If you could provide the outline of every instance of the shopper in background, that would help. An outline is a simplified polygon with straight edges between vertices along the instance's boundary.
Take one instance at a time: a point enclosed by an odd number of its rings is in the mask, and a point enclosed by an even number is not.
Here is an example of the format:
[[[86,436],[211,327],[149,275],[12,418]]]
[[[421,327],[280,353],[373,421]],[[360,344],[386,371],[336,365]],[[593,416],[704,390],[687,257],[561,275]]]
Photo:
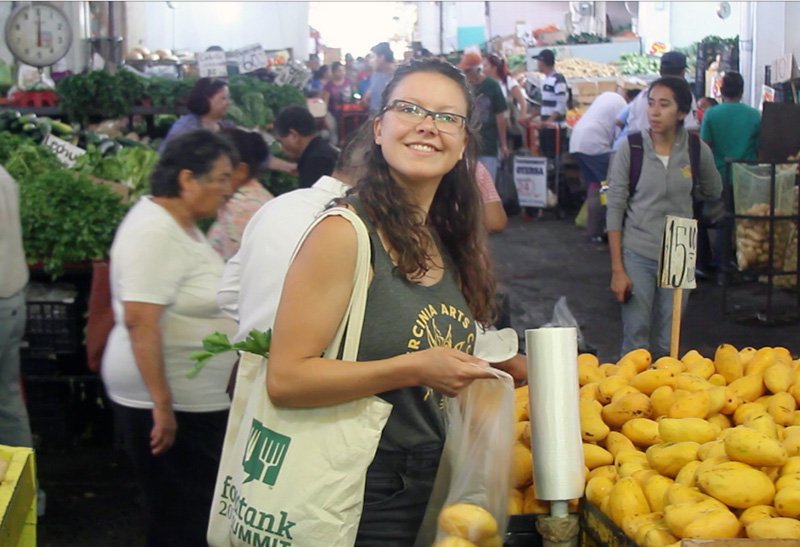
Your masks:
[[[517,81],[509,72],[506,60],[495,54],[488,54],[484,62],[484,69],[487,75],[498,82],[508,105],[507,116],[507,126],[509,135],[514,141],[514,149],[525,147],[526,135],[526,125],[529,118],[528,111],[528,102],[524,91]]]
[[[338,149],[330,144],[318,134],[315,121],[308,109],[301,106],[288,106],[279,113],[274,123],[274,132],[284,151],[289,158],[297,161],[297,166],[300,188],[307,188],[311,186],[321,177],[332,173],[338,159],[339,153]]]
[[[616,154],[610,171],[607,210],[607,227],[612,270],[611,291],[622,306],[623,335],[622,354],[637,348],[649,349],[655,359],[670,353],[673,289],[658,288],[658,266],[666,215],[693,218],[693,199],[712,200],[719,198],[722,188],[719,174],[714,166],[712,152],[705,143],[700,142],[700,159],[697,188],[693,188],[689,154],[689,134],[682,124],[691,109],[692,93],[684,79],[665,77],[653,82],[648,91],[648,113],[650,129],[642,132],[642,165],[638,181],[631,181],[631,142],[624,142]]]
[[[476,165],[476,179],[480,192],[483,205],[484,226],[490,234],[504,231],[507,226],[508,218],[499,195],[494,181],[489,172],[483,164],[479,162]]]
[[[306,65],[309,70],[313,73],[317,71],[320,68],[321,64],[319,56],[317,53],[311,53],[308,60],[306,61]]]
[[[306,97],[320,97],[325,86],[328,82],[330,78],[330,67],[327,65],[323,65],[314,71],[313,75],[306,88]]]
[[[216,251],[227,261],[238,251],[244,229],[250,219],[261,206],[274,197],[262,184],[258,179],[269,157],[269,152],[263,137],[257,133],[234,128],[224,130],[222,134],[232,143],[238,154],[239,160],[233,169],[230,181],[232,194],[217,212],[216,220],[208,231],[207,238]]]
[[[549,49],[544,49],[538,55],[534,57],[537,61],[538,71],[545,76],[542,86],[541,99],[541,120],[544,126],[539,133],[541,153],[545,156],[551,158],[556,158],[556,137],[559,133],[554,127],[564,127],[568,100],[568,89],[565,77],[555,69],[555,53]],[[566,142],[566,131],[559,131],[562,144]]]
[[[625,89],[625,95],[626,105],[618,114],[614,124],[619,128],[619,130],[612,147],[612,154],[618,150],[620,145],[627,140],[627,136],[629,133],[628,119],[632,102],[639,96],[642,91],[641,89]]]
[[[326,102],[328,106],[328,110],[337,118],[337,123],[340,113],[342,104],[351,102],[354,83],[346,77],[345,68],[343,64],[337,61],[331,64],[331,75],[330,79],[324,86],[321,96]]]
[[[371,48],[371,52],[373,56],[372,65],[373,69],[370,79],[370,84],[364,96],[364,101],[369,107],[369,116],[373,117],[379,114],[381,106],[382,94],[386,86],[393,76],[395,71],[395,61],[394,54],[388,42],[380,42]]]
[[[477,159],[486,167],[493,179],[497,177],[498,168],[500,159],[506,159],[509,153],[507,141],[507,127],[505,114],[508,107],[499,83],[485,74],[483,60],[479,53],[469,52],[464,54],[458,66],[463,70],[470,85],[474,102],[474,111],[471,119],[471,123],[479,124],[480,146]]]
[[[627,123],[628,127],[628,133],[643,132],[649,128],[648,101],[647,93],[641,93],[630,105],[630,110]],[[686,56],[678,51],[670,51],[663,54],[660,61],[660,77],[673,77],[685,79],[687,63]],[[690,110],[684,121],[684,128],[688,130],[697,130],[700,126],[696,117],[697,105],[692,95]]]
[[[285,277],[294,251],[306,230],[313,222],[317,215],[336,199],[343,197],[360,176],[367,147],[370,143],[364,140],[361,131],[349,139],[333,172],[320,178],[309,188],[303,188],[282,194],[263,206],[253,217],[245,231],[239,252],[226,264],[221,284],[217,296],[217,302],[223,311],[238,322],[239,329],[234,341],[243,341],[252,329],[265,330],[272,328]]]
[[[215,133],[226,127],[234,127],[233,123],[224,119],[230,106],[231,102],[227,83],[223,80],[207,78],[200,78],[194,85],[187,102],[188,113],[180,117],[171,127],[159,148],[159,153],[163,153],[168,143],[176,137],[185,133],[199,129],[206,129]]]
[[[143,493],[148,546],[205,546],[208,519],[230,402],[225,390],[233,363],[228,357],[215,358],[193,379],[186,378],[193,365],[188,355],[202,349],[202,337],[216,331],[233,336],[237,326],[219,310],[215,295],[224,269],[223,259],[216,253],[196,225],[197,220],[214,216],[230,190],[230,180],[239,157],[225,139],[205,129],[175,137],[167,146],[151,178],[152,196],[145,196],[134,205],[119,226],[110,253],[112,302],[116,321],[103,356],[102,378],[114,411],[115,426],[122,439]]]
[[[726,160],[756,160],[760,131],[761,118],[759,111],[741,102],[744,89],[743,77],[737,72],[729,71],[724,74],[721,87],[722,103],[705,112],[700,135],[713,151],[715,164],[724,182],[728,182]],[[732,248],[733,243],[729,234],[724,227],[709,234],[708,244],[712,251],[705,264],[710,274],[713,269],[728,268],[728,264],[722,264],[726,246]]]
[[[624,98],[617,92],[604,92],[595,99],[573,128],[569,145],[569,151],[577,161],[580,171],[581,183],[586,192],[588,214],[587,227],[587,235],[592,242],[601,242],[605,231],[605,220],[600,199],[601,182],[606,180],[616,129],[616,120],[619,113],[627,104]]]
[[[724,180],[726,174],[726,159],[737,160],[756,160],[761,120],[760,113],[754,108],[741,102],[744,90],[744,82],[742,76],[737,72],[729,71],[724,74],[721,87],[722,99],[721,103],[705,113],[701,135],[711,148],[714,154],[715,164]]]
[[[20,346],[25,332],[26,318],[25,289],[29,278],[29,274],[23,247],[19,205],[19,190],[16,182],[4,168],[0,165],[0,258],[0,341],[0,445],[32,447],[32,436],[26,407],[22,394],[20,370]]]
[[[344,202],[361,216],[370,231],[373,273],[368,293],[358,363],[319,358],[334,336],[350,297],[357,250],[355,233],[349,223],[333,216],[323,221],[309,235],[287,274],[273,332],[267,390],[275,405],[291,407],[319,407],[376,395],[394,404],[374,459],[367,472],[363,509],[356,545],[412,545],[417,535],[434,482],[445,436],[443,396],[454,396],[475,379],[491,377],[485,363],[471,356],[476,321],[489,321],[494,297],[485,240],[485,231],[480,225],[480,197],[473,175],[476,143],[467,122],[473,110],[464,76],[451,65],[433,61],[414,62],[401,66],[384,91],[381,113],[364,131],[371,132],[373,143],[365,154],[366,174],[360,178],[354,196]],[[427,309],[455,309],[453,314],[438,314],[421,319]]]
[[[719,104],[715,98],[711,97],[702,97],[697,103],[698,108],[697,111],[697,117],[698,123],[702,124],[703,119],[705,111]]]

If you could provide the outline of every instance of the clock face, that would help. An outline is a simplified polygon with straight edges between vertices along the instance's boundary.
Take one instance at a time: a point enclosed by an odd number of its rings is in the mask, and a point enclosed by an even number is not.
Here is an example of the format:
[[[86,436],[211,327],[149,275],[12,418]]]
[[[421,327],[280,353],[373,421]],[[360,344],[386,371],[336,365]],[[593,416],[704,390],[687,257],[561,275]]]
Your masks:
[[[29,65],[40,67],[50,66],[63,57],[69,49],[71,44],[71,31],[70,24],[65,14],[59,9],[49,4],[38,2],[32,2],[24,5],[13,11],[5,25],[5,38],[7,46],[17,59]]]

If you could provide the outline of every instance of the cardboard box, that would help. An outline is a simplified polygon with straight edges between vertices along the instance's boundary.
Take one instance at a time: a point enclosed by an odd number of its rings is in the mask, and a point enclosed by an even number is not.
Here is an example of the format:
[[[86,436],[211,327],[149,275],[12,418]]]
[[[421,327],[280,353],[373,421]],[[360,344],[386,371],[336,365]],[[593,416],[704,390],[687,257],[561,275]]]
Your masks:
[[[542,33],[537,36],[537,45],[554,45],[560,42],[566,43],[568,36],[566,32],[562,31],[556,31],[552,32]]]
[[[12,447],[0,445],[0,458],[9,462],[5,477],[0,484],[0,545],[11,547],[36,547],[36,524],[37,520],[36,501],[36,478],[34,453],[32,449],[20,447]]]

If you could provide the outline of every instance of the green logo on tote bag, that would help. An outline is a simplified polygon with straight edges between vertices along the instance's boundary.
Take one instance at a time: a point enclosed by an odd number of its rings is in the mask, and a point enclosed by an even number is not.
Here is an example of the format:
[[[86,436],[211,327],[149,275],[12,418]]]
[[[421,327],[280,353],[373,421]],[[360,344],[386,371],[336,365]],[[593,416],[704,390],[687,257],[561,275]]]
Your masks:
[[[247,476],[245,483],[256,480],[270,486],[274,486],[288,450],[291,438],[265,427],[259,420],[253,419],[242,463],[244,472]]]

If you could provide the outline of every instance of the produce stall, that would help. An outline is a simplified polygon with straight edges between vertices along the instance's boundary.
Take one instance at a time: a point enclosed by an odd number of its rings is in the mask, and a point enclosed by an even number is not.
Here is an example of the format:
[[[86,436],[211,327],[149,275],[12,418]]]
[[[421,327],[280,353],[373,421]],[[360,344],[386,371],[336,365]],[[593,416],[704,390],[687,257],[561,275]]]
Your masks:
[[[36,508],[36,472],[34,452],[29,448],[12,447],[0,445],[0,545],[12,547],[35,547],[37,543],[36,534],[37,513]]]
[[[580,423],[586,477],[585,494],[579,509],[585,545],[648,546],[697,545],[746,547],[796,545],[800,537],[800,383],[796,374],[800,363],[785,347],[741,348],[722,343],[710,357],[691,350],[678,359],[664,356],[653,363],[647,350],[634,350],[615,363],[601,363],[593,354],[580,354],[577,359]],[[536,483],[531,465],[531,432],[527,388],[518,388],[515,407],[517,433],[511,482],[517,489],[509,501],[510,513],[530,522],[550,510],[548,503],[537,499]]]

